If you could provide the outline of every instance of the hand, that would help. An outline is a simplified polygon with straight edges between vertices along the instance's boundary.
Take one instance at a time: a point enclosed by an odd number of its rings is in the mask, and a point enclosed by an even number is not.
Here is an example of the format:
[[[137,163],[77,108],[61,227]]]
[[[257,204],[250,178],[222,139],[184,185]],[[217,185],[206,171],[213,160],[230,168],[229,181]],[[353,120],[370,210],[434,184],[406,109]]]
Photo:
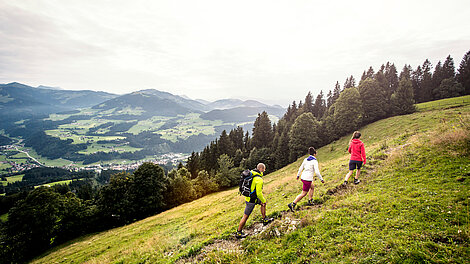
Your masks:
[[[297,176],[296,179],[299,180],[299,176]]]
[[[262,202],[261,206],[266,207],[266,204],[267,202],[263,203]]]
[[[320,182],[325,183],[325,181],[323,180]]]

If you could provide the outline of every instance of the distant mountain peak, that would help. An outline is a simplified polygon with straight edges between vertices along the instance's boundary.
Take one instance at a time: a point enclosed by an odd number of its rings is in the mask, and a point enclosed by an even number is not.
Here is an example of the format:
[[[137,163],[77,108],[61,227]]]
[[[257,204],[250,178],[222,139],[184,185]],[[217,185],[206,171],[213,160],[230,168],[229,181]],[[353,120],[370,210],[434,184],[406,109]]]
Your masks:
[[[60,87],[53,87],[40,85],[36,88],[40,89],[44,89],[57,90],[64,90]]]

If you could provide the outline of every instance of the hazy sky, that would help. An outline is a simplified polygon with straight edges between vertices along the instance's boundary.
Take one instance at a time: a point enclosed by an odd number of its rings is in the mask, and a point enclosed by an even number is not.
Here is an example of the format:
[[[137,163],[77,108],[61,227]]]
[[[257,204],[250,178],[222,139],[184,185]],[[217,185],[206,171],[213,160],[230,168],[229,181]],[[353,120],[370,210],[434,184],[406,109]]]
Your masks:
[[[400,72],[406,62],[415,68],[428,58],[433,65],[451,55],[457,69],[464,54],[470,50],[470,0],[429,1],[323,1],[191,0],[146,1],[134,0],[56,0],[0,0],[0,83],[19,82],[33,86],[44,85],[73,90],[89,89],[121,94],[151,88],[191,97],[212,100],[231,97],[263,99],[269,103],[278,103],[286,106],[294,100],[303,100],[309,90],[316,96],[322,89],[325,94],[339,81],[342,86],[346,78],[352,74],[359,81],[363,71],[372,66],[375,70],[388,61],[393,62]]]

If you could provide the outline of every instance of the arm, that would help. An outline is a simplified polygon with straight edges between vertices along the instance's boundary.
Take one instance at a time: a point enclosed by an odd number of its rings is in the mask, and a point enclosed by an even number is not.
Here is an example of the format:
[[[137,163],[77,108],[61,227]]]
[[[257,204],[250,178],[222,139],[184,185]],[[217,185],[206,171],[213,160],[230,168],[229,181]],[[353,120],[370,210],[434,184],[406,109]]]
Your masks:
[[[324,180],[321,175],[320,172],[318,162],[317,160],[314,160],[314,167],[315,173],[321,181],[322,182],[324,182]]]
[[[299,178],[301,174],[302,170],[303,171],[305,164],[305,158],[301,165],[298,171],[297,178]]]
[[[364,144],[362,144],[361,147],[361,153],[364,164],[366,164],[366,157]]]
[[[351,142],[348,147],[348,152],[351,153],[351,145],[352,147]]]
[[[259,199],[261,203],[266,203],[266,199],[264,197],[262,192],[263,184],[263,179],[261,177],[257,177],[253,180],[257,180],[256,181],[255,185],[257,198]]]

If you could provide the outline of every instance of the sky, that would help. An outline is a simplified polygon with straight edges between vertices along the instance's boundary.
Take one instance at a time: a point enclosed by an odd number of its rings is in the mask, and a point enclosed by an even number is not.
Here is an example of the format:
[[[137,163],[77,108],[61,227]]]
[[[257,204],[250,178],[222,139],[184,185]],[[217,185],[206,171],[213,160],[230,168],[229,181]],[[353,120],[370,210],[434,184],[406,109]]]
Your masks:
[[[145,89],[153,89],[210,101],[228,98],[253,99],[286,107],[293,101],[303,100],[309,91],[315,96],[322,90],[324,94],[333,89],[337,81],[342,85],[351,74],[358,81],[364,71],[371,66],[376,70],[387,62],[394,63],[399,72],[406,63],[414,69],[428,58],[434,66],[451,54],[457,71],[464,54],[470,50],[470,0],[419,1],[362,1],[238,0],[234,1],[216,0],[131,0],[55,0],[0,0],[0,83],[18,82],[36,87],[42,85],[71,90],[92,90],[123,94]]]

